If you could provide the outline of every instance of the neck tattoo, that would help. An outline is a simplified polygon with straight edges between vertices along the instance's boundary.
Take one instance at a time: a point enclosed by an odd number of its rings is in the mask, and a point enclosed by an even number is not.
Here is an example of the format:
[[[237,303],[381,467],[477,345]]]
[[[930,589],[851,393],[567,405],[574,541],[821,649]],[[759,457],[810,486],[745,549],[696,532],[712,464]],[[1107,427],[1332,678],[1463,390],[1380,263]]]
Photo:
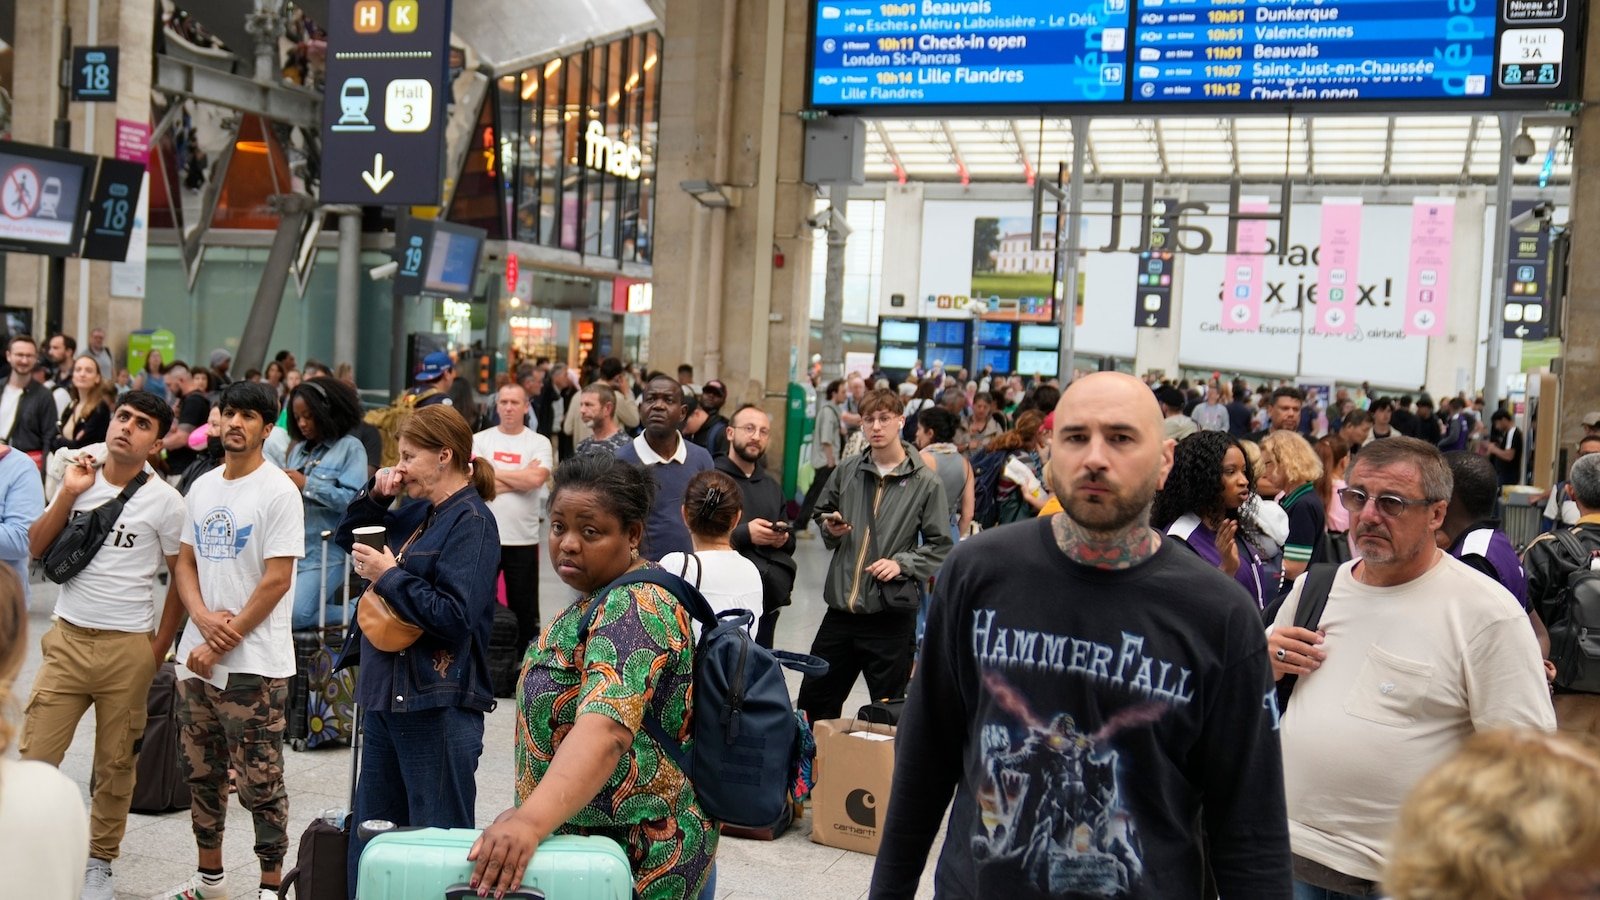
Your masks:
[[[1160,538],[1149,526],[1149,514],[1147,509],[1136,521],[1126,528],[1113,532],[1099,532],[1086,529],[1064,512],[1053,517],[1052,527],[1057,546],[1070,559],[1080,564],[1104,570],[1121,570],[1130,568],[1151,557],[1159,547]]]

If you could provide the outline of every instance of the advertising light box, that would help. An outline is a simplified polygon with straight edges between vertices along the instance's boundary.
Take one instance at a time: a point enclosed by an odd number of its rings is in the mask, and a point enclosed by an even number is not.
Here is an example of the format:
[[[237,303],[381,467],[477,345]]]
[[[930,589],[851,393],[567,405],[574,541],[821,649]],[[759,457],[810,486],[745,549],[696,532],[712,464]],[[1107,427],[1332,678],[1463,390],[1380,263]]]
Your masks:
[[[0,250],[67,256],[76,255],[82,231],[83,211],[97,162],[95,158],[56,149],[9,142],[0,143]]]
[[[1573,99],[1579,85],[1583,4],[1580,0],[1029,0],[916,0],[869,3],[815,0],[812,32],[810,103],[819,109],[915,115],[938,109],[958,113],[979,108],[1146,115],[1163,106],[1176,111],[1197,106],[1241,112],[1310,107],[1378,108],[1411,102],[1425,107],[1506,108]]]

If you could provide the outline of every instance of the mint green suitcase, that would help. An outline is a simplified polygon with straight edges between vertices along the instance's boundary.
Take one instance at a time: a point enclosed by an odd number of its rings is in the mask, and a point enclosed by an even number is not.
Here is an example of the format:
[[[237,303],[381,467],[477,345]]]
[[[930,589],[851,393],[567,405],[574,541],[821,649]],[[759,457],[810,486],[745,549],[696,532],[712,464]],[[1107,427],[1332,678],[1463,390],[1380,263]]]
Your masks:
[[[481,833],[477,830],[428,828],[379,834],[363,849],[358,868],[357,900],[467,900],[478,895],[467,887],[473,868],[466,855]],[[633,878],[626,856],[614,841],[601,837],[554,836],[541,843],[523,878],[524,892],[506,894],[507,899],[530,900],[629,900],[633,892]]]

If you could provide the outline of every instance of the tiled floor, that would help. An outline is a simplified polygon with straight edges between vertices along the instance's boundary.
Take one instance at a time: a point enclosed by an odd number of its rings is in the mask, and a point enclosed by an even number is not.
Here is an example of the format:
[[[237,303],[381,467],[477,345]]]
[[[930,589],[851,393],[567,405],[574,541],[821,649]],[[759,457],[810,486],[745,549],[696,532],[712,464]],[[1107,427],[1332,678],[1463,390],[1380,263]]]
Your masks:
[[[874,858],[812,843],[809,815],[779,840],[769,843],[724,839],[718,853],[718,898],[865,898]],[[159,816],[131,815],[121,857],[114,865],[118,897],[143,900],[186,878],[194,866],[194,847],[186,813]],[[348,805],[350,754],[346,749],[285,753],[286,779],[290,796],[291,859],[301,831],[322,811]],[[513,779],[512,743],[514,711],[504,703],[486,719],[485,750],[478,773],[478,820],[483,825],[510,804]],[[778,646],[806,650],[823,613],[821,586],[828,556],[814,537],[800,542],[797,554],[800,572],[793,605],[779,619]],[[236,897],[245,897],[257,882],[250,814],[235,802],[230,807],[224,857]],[[37,637],[49,628],[56,586],[34,582],[31,621],[33,647],[17,683],[19,708],[40,662]],[[94,727],[92,710],[83,720],[61,769],[79,783],[87,800]],[[546,621],[570,596],[570,592],[544,565],[540,592]],[[859,683],[845,708],[851,709],[867,701],[865,688]],[[931,874],[925,873],[917,896],[932,897]]]

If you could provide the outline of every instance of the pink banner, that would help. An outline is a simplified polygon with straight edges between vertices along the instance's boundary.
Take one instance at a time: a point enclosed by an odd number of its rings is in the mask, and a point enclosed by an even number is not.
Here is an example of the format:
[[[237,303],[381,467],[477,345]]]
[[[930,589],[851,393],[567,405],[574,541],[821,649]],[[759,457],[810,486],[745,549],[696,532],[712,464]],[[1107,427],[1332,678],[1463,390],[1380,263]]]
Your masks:
[[[116,140],[115,159],[146,164],[149,151],[148,146],[151,127],[146,123],[122,119],[116,119]]]
[[[1327,198],[1322,201],[1321,218],[1322,224],[1318,276],[1316,332],[1330,334],[1347,334],[1355,331],[1356,303],[1358,296],[1359,254],[1362,214],[1361,198]]]
[[[1236,252],[1226,257],[1223,290],[1221,328],[1226,331],[1257,331],[1260,326],[1267,244],[1267,222],[1263,219],[1245,219],[1238,222]],[[1240,199],[1237,213],[1260,213],[1269,211],[1269,204],[1263,199]]]
[[[1450,198],[1414,199],[1409,272],[1406,297],[1406,312],[1403,330],[1407,336],[1444,336],[1453,240],[1455,204]]]

